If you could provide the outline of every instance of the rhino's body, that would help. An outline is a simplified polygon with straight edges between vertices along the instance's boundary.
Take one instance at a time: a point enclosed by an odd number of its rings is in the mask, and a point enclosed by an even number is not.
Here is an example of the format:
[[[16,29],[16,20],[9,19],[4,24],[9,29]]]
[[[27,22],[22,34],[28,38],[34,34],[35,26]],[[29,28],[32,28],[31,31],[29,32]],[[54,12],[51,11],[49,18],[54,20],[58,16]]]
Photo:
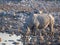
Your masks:
[[[48,24],[50,26],[50,30],[51,30],[51,35],[54,30],[53,30],[53,25],[54,25],[54,17],[52,15],[47,15],[47,14],[34,14],[34,15],[30,15],[30,17],[27,19],[25,27],[27,26],[27,30],[26,30],[27,32],[25,33],[24,37],[29,36],[31,33],[33,33],[33,34],[37,34],[34,32],[38,29],[40,30],[40,29],[46,29],[48,27]],[[40,34],[40,31],[38,35]],[[24,40],[26,39],[24,38]],[[25,45],[25,43],[23,43]],[[30,33],[30,32],[32,32]],[[29,40],[28,40],[29,41]]]
[[[53,32],[54,19],[55,18],[51,15],[45,14],[35,14],[31,16],[30,17],[27,22],[27,27],[29,27],[31,31],[32,30],[33,30],[34,26],[36,29],[46,29],[49,25],[50,27],[51,32]],[[34,32],[35,31],[33,31],[33,32]]]
[[[49,22],[50,24],[50,17],[47,15],[43,16],[45,15],[36,14],[38,15],[35,14],[33,19],[34,25],[38,28],[39,27],[41,29],[45,27]]]

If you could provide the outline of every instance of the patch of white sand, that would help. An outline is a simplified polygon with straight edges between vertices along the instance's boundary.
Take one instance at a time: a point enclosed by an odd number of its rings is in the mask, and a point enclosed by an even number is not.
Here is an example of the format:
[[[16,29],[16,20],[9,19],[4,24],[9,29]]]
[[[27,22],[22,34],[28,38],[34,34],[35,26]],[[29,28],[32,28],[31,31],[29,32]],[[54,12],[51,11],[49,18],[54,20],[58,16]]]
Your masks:
[[[11,34],[4,33],[0,33],[0,36],[1,40],[0,45],[2,45],[2,43],[5,43],[7,45],[15,45],[12,43],[17,42],[20,44],[18,45],[22,45],[24,44],[20,41],[17,41],[17,39],[21,39],[21,36],[16,36],[15,34],[11,36],[8,36]]]

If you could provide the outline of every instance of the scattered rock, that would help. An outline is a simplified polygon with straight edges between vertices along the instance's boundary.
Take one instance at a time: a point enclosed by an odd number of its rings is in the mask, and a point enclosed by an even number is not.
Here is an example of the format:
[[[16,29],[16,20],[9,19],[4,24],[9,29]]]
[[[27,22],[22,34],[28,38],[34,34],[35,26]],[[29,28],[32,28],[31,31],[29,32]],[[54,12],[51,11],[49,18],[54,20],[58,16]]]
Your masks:
[[[19,45],[19,42],[13,42],[13,44]]]
[[[7,40],[4,41],[7,42]]]
[[[2,43],[2,45],[6,45],[6,43]]]
[[[10,33],[13,35],[14,35],[14,32]]]
[[[21,41],[21,39],[17,39],[17,41]]]
[[[52,44],[50,43],[52,42],[47,42],[48,45]]]
[[[40,40],[44,40],[44,37],[42,36],[40,36]]]
[[[7,40],[10,42],[14,42],[14,40]]]

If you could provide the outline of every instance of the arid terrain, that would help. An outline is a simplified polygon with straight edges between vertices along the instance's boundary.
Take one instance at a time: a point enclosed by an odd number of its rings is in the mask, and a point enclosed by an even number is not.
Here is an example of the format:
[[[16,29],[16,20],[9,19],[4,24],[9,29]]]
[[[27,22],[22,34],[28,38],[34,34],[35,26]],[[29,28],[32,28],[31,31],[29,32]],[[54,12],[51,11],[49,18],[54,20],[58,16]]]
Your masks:
[[[58,1],[42,1],[38,0],[40,1],[30,0],[31,1],[26,0],[26,1],[23,0],[19,2],[14,1],[16,2],[12,1],[7,2],[7,0],[5,3],[1,3],[0,6],[0,45],[23,45],[24,42],[25,42],[25,45],[60,45],[60,2]],[[26,29],[24,24],[26,23],[26,19],[28,19],[30,15],[35,14],[39,14],[39,11],[43,11],[43,13],[50,14],[52,14],[55,20],[54,25],[54,35],[50,35],[50,29],[49,28],[45,29],[45,32],[42,32],[41,29],[39,33],[38,31],[38,34],[34,36],[31,34],[28,36],[26,36],[25,41],[24,41],[23,35],[25,34],[26,30],[24,29]],[[40,37],[39,35],[40,33]],[[44,35],[41,35],[42,34]]]

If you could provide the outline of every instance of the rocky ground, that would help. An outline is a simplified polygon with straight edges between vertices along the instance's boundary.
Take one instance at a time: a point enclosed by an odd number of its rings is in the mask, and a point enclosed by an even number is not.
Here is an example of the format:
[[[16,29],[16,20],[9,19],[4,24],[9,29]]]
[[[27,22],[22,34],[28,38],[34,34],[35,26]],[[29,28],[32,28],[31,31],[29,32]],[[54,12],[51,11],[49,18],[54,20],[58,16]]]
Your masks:
[[[3,10],[2,12],[0,11],[0,45],[23,45],[24,40],[22,40],[23,39],[23,36],[22,35],[25,32],[24,23],[26,23],[26,19],[28,19],[29,17],[32,13],[31,12],[26,12],[26,11],[16,11],[16,10],[9,10],[8,12],[6,10]],[[50,32],[49,32],[49,29],[44,30],[46,31],[44,34],[42,31],[41,33],[40,32],[38,34],[40,33],[40,36],[39,35],[33,36],[31,35],[26,37],[27,37],[25,41],[26,43],[29,43],[25,45],[59,45],[60,44],[60,12],[59,11],[53,11],[52,12],[51,11],[49,13],[51,13],[54,17],[55,18],[55,24],[54,24],[54,38],[53,35],[51,36],[51,35],[49,35]],[[56,4],[54,4],[55,2],[51,2],[49,3],[50,5],[49,6],[51,6],[52,5],[55,6]],[[44,4],[47,6],[46,2],[45,3],[41,3],[41,5]],[[57,3],[58,7],[60,3]],[[44,11],[47,11],[48,12],[47,10],[45,10],[45,8],[44,8]],[[43,33],[43,35],[41,35]],[[44,7],[44,6],[43,6]],[[37,11],[37,10],[36,10]]]

